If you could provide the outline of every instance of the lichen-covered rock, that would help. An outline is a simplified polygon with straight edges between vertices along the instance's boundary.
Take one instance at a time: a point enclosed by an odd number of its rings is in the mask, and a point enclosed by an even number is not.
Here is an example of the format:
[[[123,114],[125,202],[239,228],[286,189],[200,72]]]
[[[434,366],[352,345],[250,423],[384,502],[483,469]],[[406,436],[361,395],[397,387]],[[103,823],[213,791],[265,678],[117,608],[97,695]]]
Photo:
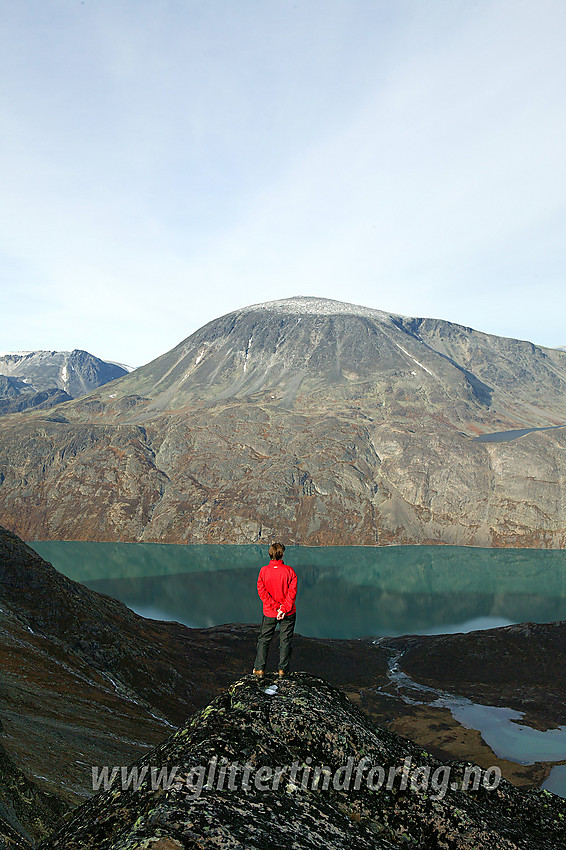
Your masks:
[[[14,763],[0,743],[0,850],[30,850],[35,842],[49,833],[68,808],[64,801],[53,795],[39,790]]]
[[[40,846],[40,850],[195,850],[199,848],[290,848],[383,850],[400,847],[487,850],[554,850],[566,844],[566,801],[542,791],[520,791],[492,773],[477,774],[462,762],[444,766],[420,747],[373,725],[343,694],[321,679],[305,673],[296,673],[281,681],[257,681],[250,675],[239,680],[135,765],[139,788],[125,787],[133,779],[132,768],[119,772],[111,786],[78,808]],[[167,768],[170,784],[157,781],[161,769]],[[462,791],[465,774],[478,780]]]

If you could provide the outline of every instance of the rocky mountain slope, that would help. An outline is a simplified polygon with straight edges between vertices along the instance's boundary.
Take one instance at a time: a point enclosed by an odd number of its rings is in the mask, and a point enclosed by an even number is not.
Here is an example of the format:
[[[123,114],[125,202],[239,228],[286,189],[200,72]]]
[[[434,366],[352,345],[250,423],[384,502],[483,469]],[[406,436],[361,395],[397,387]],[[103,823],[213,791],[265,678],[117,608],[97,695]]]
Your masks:
[[[4,850],[28,850],[34,843],[52,831],[58,821],[66,812],[68,808],[63,800],[57,795],[40,791],[14,763],[0,743],[0,847]]]
[[[229,628],[212,635],[205,630],[190,630],[178,624],[146,620],[115,600],[95,592],[63,576],[14,535],[0,528],[0,625],[3,681],[0,708],[4,746],[19,766],[45,790],[55,792],[73,804],[89,793],[90,765],[98,763],[101,753],[111,758],[134,759],[214,695],[222,684],[232,679],[241,662],[231,654]],[[208,671],[214,665],[220,684],[211,683]],[[253,648],[246,647],[249,657]]]
[[[128,765],[145,756],[194,713],[222,693],[253,664],[258,624],[230,624],[208,629],[190,629],[177,623],[146,620],[116,601],[65,578],[12,533],[0,528],[0,644],[2,648],[2,683],[0,695],[0,763],[0,834],[9,850],[28,847],[30,839],[45,836],[63,810],[92,796],[92,766]],[[505,777],[520,785],[539,785],[549,773],[549,764],[518,765],[496,757],[476,732],[459,725],[447,709],[407,703],[391,684],[388,674],[391,653],[401,657],[401,666],[418,681],[467,695],[482,704],[505,705],[526,712],[525,722],[542,729],[562,724],[566,690],[564,667],[566,623],[518,626],[460,635],[354,640],[321,640],[295,635],[293,668],[317,674],[346,693],[374,723],[423,745],[440,759],[472,760],[484,768],[497,764]],[[276,663],[277,645],[271,651],[270,664]]]
[[[71,352],[63,351],[34,351],[15,353],[7,353],[0,355],[0,414],[19,412],[29,408],[47,408],[71,399],[80,397],[99,387],[128,373],[127,368],[102,360],[84,351],[76,349]]]
[[[178,542],[264,542],[274,535],[303,544],[368,544],[436,542],[489,546],[563,547],[566,543],[564,497],[566,430],[559,426],[518,437],[506,431],[566,424],[566,353],[517,340],[499,338],[439,320],[413,319],[324,299],[294,298],[247,307],[209,323],[162,357],[85,397],[58,407],[55,415],[39,412],[4,417],[0,425],[0,510],[4,523],[29,539],[75,539]],[[499,442],[478,442],[475,437],[503,431]]]
[[[65,401],[71,400],[73,396],[56,387],[51,388],[37,392],[22,380],[15,378],[9,378],[0,374],[0,415],[19,412],[32,408],[41,409],[48,409]]]
[[[137,762],[138,788],[123,787],[119,776],[113,785],[80,807],[40,845],[40,850],[135,850],[144,846],[156,850],[188,850],[194,848],[308,848],[392,850],[399,847],[489,850],[555,850],[566,842],[566,801],[541,791],[521,791],[481,770],[476,787],[465,780],[467,764],[445,766],[419,746],[374,726],[345,696],[321,679],[304,673],[295,673],[270,689],[249,675],[235,683],[154,750]],[[169,788],[151,787],[150,768],[177,770]]]

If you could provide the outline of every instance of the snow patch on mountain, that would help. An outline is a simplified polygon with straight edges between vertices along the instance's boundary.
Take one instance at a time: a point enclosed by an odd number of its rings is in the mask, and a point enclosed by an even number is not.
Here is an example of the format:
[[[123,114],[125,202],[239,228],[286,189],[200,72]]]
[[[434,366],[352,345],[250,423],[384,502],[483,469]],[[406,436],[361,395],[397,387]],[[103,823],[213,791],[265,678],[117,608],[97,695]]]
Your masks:
[[[394,318],[405,318],[399,314],[389,313],[372,308],[331,299],[306,296],[296,296],[290,298],[264,302],[247,306],[238,311],[243,313],[257,310],[304,315],[351,315],[362,316],[390,324]]]

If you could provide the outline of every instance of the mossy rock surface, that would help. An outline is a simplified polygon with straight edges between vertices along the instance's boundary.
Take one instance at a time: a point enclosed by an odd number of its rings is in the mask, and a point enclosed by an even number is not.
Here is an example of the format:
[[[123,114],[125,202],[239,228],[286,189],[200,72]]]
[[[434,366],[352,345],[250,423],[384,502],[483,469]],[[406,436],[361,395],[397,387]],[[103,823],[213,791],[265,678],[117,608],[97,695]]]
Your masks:
[[[422,773],[439,771],[444,765],[417,745],[376,726],[338,690],[324,680],[306,673],[295,673],[278,683],[274,695],[265,692],[272,679],[260,683],[251,675],[245,676],[187,721],[186,725],[136,763],[139,777],[146,767],[146,777],[137,790],[120,787],[120,776],[113,785],[76,809],[74,816],[40,845],[40,850],[191,850],[198,848],[306,848],[336,850],[351,848],[442,848],[478,850],[555,850],[566,845],[566,801],[542,791],[521,791],[502,779],[495,789],[481,782],[476,790],[453,790],[450,785],[461,781],[468,764],[453,762],[445,794],[429,788],[403,787],[401,771],[390,788],[371,789],[367,782],[367,770],[406,768],[409,781],[417,767]],[[176,778],[169,788],[151,788],[150,768],[176,770]],[[324,771],[320,774],[318,787],[313,787],[313,770],[326,768],[332,780],[323,788]],[[363,757],[368,759],[356,789],[354,777]],[[282,769],[277,783],[276,768]]]

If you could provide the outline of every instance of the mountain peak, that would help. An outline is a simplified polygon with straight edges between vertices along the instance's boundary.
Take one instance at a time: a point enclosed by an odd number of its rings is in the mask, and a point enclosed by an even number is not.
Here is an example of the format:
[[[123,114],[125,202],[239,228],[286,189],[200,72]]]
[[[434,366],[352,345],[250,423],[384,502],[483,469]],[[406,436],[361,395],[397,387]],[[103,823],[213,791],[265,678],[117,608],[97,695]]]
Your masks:
[[[44,405],[51,406],[56,402],[40,397],[31,398],[33,394],[53,393],[57,390],[64,392],[66,398],[56,397],[57,402],[82,396],[96,388],[127,374],[128,369],[120,365],[105,361],[80,348],[72,351],[38,350],[0,353],[0,375],[20,381],[18,389],[25,392],[25,397],[20,398],[16,407],[0,411],[6,412]]]
[[[403,317],[330,299],[297,296],[245,307],[211,321],[154,361],[64,407],[64,416],[47,426],[40,411],[21,421],[30,437],[23,442],[20,420],[8,418],[0,433],[0,510],[28,538],[135,540],[249,543],[276,533],[310,545],[368,545],[427,541],[483,546],[564,547],[563,492],[566,409],[566,354],[523,341],[497,337],[439,319]],[[88,510],[75,511],[88,491]],[[521,435],[516,454],[505,447]],[[108,476],[118,483],[110,494]],[[486,435],[489,443],[471,439]]]
[[[390,322],[392,317],[397,314],[392,314],[372,308],[332,299],[312,296],[294,296],[292,297],[250,305],[234,312],[242,313],[260,310],[265,311],[294,314],[315,315],[348,315],[365,316],[369,318]]]

